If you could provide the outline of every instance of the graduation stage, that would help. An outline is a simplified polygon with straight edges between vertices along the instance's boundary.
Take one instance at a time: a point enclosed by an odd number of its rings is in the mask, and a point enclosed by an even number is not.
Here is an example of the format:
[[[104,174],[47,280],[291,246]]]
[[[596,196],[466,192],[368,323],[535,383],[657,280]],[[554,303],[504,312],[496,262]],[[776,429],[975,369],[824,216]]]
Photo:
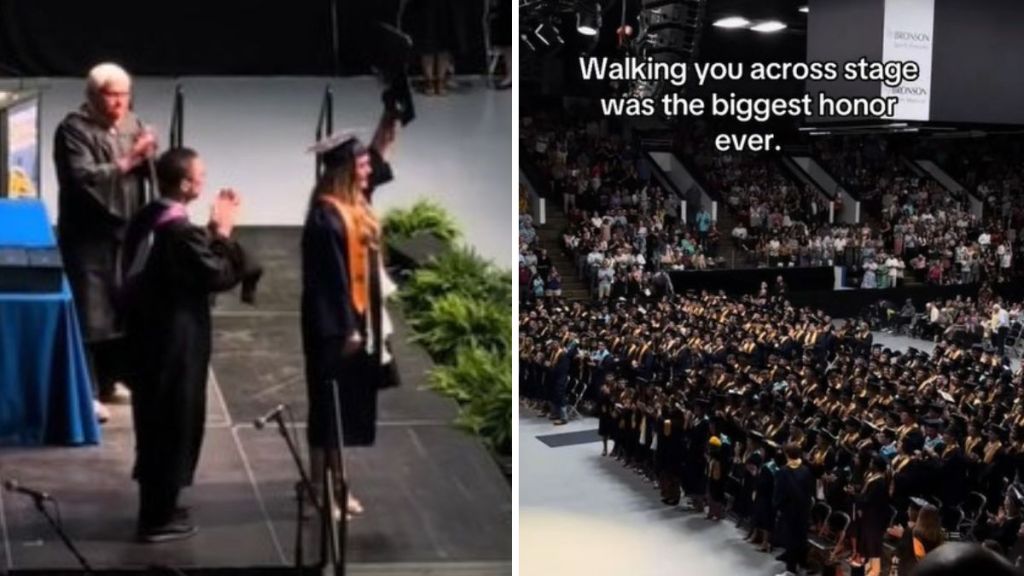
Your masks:
[[[298,245],[298,229],[240,229],[238,238],[261,254],[268,269],[275,271],[261,288],[257,310],[240,305],[235,294],[221,296],[215,312],[214,357],[209,381],[207,430],[196,485],[183,493],[183,503],[192,507],[192,518],[201,530],[190,540],[148,546],[134,542],[137,488],[130,478],[134,447],[129,405],[116,406],[98,447],[5,449],[0,454],[0,474],[56,497],[67,530],[93,567],[126,569],[160,565],[184,569],[279,569],[282,574],[293,563],[296,532],[294,486],[298,476],[284,442],[273,425],[258,431],[251,422],[279,403],[287,403],[301,422],[306,411],[297,307],[297,271],[290,248]],[[424,351],[407,342],[408,329],[396,313],[396,357],[403,385],[381,393],[377,446],[350,450],[347,462],[352,489],[365,505],[366,514],[349,522],[348,554],[352,574],[511,574],[511,487],[491,456],[474,437],[452,426],[456,404],[426,389],[425,371],[431,363]],[[3,491],[0,495],[0,572],[78,567],[27,497]],[[307,521],[305,553],[308,564],[319,554],[310,530],[318,523]]]
[[[312,185],[313,161],[304,148],[311,142],[323,79],[184,79],[189,98],[184,140],[208,159],[207,196],[196,202],[194,221],[205,219],[208,197],[221,186],[235,185],[244,196],[242,212],[238,238],[260,256],[266,269],[254,308],[240,304],[236,293],[219,297],[214,313],[214,351],[208,388],[208,420],[196,484],[181,496],[200,532],[190,540],[158,545],[136,544],[137,487],[130,477],[134,448],[129,406],[114,406],[99,447],[0,448],[0,476],[52,494],[59,502],[65,528],[97,572],[165,566],[191,573],[293,573],[296,528],[294,486],[298,476],[283,439],[273,427],[257,431],[251,422],[280,403],[287,403],[300,423],[305,417],[305,387],[299,330],[299,226]],[[395,349],[403,387],[381,394],[377,445],[347,453],[352,489],[367,511],[349,523],[348,573],[385,575],[426,574],[481,575],[512,574],[512,487],[478,439],[454,427],[455,403],[426,389],[427,354],[407,342],[408,330],[396,313]],[[477,85],[465,93],[417,101],[419,117],[401,134],[393,163],[397,180],[378,191],[378,212],[430,196],[449,209],[464,228],[467,242],[503,267],[512,263],[513,172],[510,167],[513,108],[511,92],[493,92]],[[0,491],[0,573],[81,573],[73,556],[67,552],[27,497]],[[50,145],[54,125],[81,100],[82,80],[39,80],[44,87],[43,136],[43,197],[53,217],[56,208]],[[378,85],[371,78],[334,79],[338,127],[373,127],[380,109]],[[165,130],[173,81],[141,78],[136,85],[140,115]],[[313,564],[319,552],[308,529],[305,560]]]

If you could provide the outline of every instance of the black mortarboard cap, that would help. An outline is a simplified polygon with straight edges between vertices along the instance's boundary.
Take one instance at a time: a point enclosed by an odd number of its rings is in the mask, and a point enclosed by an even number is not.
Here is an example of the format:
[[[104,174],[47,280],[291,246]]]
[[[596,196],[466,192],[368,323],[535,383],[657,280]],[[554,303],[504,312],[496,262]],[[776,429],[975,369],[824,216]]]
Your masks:
[[[325,170],[329,170],[339,168],[349,163],[359,156],[368,153],[368,149],[357,136],[351,133],[341,133],[327,137],[316,144],[308,150],[317,154],[320,159]]]

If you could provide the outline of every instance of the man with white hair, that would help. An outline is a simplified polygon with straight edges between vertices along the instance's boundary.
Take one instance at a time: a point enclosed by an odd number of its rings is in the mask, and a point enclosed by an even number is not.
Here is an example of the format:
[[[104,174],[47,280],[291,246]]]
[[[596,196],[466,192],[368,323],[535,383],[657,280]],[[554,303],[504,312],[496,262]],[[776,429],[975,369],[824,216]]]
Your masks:
[[[59,243],[87,348],[94,389],[100,399],[113,400],[116,382],[124,380],[123,323],[115,299],[121,283],[121,275],[117,265],[127,224],[134,214],[153,197],[152,163],[157,147],[156,137],[131,111],[131,77],[117,64],[106,63],[95,66],[88,74],[84,104],[66,116],[55,131],[54,158],[59,188],[58,236]],[[97,415],[102,423],[108,416],[106,409],[97,401]]]

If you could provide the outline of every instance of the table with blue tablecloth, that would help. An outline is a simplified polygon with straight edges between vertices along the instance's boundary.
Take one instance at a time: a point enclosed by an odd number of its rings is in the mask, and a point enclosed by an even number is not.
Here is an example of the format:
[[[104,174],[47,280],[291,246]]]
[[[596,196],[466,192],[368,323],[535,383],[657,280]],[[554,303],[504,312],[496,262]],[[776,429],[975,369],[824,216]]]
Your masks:
[[[94,444],[100,441],[100,432],[94,415],[90,376],[73,300],[66,278],[62,278],[60,291],[38,293],[0,292],[0,445],[79,444]],[[31,249],[54,248],[56,244],[44,206],[39,200],[0,200],[0,246]]]

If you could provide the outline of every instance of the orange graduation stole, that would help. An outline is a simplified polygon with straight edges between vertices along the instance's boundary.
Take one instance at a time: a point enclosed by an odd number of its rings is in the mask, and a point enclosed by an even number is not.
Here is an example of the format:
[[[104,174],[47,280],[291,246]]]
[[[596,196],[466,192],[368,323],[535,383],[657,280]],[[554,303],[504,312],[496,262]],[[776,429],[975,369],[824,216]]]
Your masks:
[[[379,240],[380,228],[377,220],[367,203],[362,198],[355,204],[347,204],[330,195],[322,195],[318,198],[332,208],[339,216],[345,228],[349,280],[351,284],[351,303],[357,313],[365,315],[370,299],[370,284],[369,279],[370,267],[377,264],[370,262],[370,248],[376,248]]]

